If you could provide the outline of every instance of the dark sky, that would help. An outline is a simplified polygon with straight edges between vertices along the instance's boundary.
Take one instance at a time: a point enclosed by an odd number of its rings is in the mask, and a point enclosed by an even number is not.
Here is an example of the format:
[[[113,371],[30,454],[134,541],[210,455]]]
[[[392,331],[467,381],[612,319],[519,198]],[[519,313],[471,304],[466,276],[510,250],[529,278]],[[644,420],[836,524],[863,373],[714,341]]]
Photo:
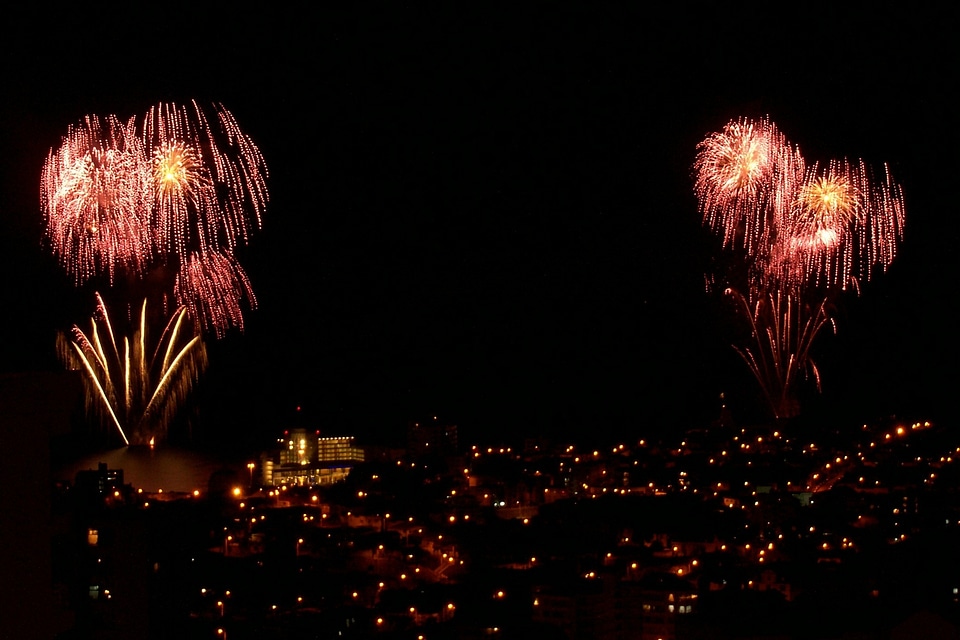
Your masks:
[[[0,225],[4,316],[0,371],[55,369],[54,334],[89,315],[92,291],[74,289],[43,246],[38,179],[45,155],[84,114],[139,116],[158,101],[221,101],[261,148],[270,170],[271,200],[260,231],[240,255],[260,300],[245,333],[214,343],[198,416],[211,433],[272,434],[298,404],[306,421],[330,432],[369,434],[401,429],[407,420],[435,414],[458,423],[467,434],[600,433],[618,437],[706,422],[716,416],[720,391],[743,420],[755,419],[759,401],[746,369],[729,347],[734,324],[704,291],[703,276],[720,247],[700,226],[690,173],[697,142],[732,118],[769,116],[808,159],[863,158],[874,168],[886,162],[905,191],[908,221],[902,252],[890,271],[841,301],[837,336],[824,335],[816,350],[825,392],[806,406],[826,419],[856,420],[889,414],[950,416],[957,379],[954,270],[958,226],[955,200],[957,55],[949,17],[882,2],[826,13],[802,10],[780,16],[738,4],[736,14],[672,4],[655,12],[512,4],[435,11],[387,2],[377,11],[312,8],[305,13],[261,6],[247,11],[184,8],[181,14],[91,12],[87,7],[43,12],[5,26],[0,49],[5,90],[0,115],[3,167]]]

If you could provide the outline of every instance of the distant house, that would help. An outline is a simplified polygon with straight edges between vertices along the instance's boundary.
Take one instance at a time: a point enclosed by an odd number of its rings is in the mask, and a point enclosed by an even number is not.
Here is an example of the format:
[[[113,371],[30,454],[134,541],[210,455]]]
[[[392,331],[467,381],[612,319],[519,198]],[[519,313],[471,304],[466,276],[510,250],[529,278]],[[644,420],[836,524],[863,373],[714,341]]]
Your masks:
[[[624,590],[630,589],[632,596],[640,611],[640,640],[677,640],[677,624],[680,619],[694,612],[698,596],[694,585],[670,573],[648,573],[635,584],[623,583]],[[620,597],[626,599],[626,593]]]

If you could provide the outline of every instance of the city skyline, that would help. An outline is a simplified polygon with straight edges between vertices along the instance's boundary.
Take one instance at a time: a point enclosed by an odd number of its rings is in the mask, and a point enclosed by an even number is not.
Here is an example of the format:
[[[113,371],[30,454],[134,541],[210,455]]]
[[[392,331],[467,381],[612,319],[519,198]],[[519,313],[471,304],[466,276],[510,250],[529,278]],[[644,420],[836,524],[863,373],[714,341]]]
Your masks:
[[[772,118],[813,162],[862,157],[871,167],[887,164],[903,188],[907,219],[902,246],[894,265],[842,302],[839,332],[815,346],[824,392],[809,402],[810,412],[858,420],[890,413],[949,413],[957,353],[949,280],[957,217],[950,214],[949,175],[956,164],[947,141],[937,139],[949,117],[948,35],[936,18],[886,6],[869,15],[840,9],[826,24],[811,14],[781,22],[740,15],[734,33],[717,30],[721,12],[680,11],[655,24],[642,12],[587,10],[432,14],[403,8],[368,16],[344,10],[297,17],[272,8],[246,14],[197,14],[191,27],[175,33],[144,23],[141,48],[114,53],[122,40],[121,20],[102,22],[87,35],[103,52],[81,73],[70,66],[90,17],[33,26],[4,40],[4,71],[12,97],[2,106],[4,299],[13,310],[4,318],[3,372],[56,368],[55,333],[91,317],[90,289],[75,288],[43,243],[39,189],[43,160],[69,128],[88,114],[134,117],[161,101],[221,101],[264,154],[271,200],[262,214],[262,230],[238,252],[258,297],[244,328],[211,345],[199,419],[216,429],[273,432],[262,421],[300,408],[318,427],[374,433],[435,412],[466,429],[570,433],[598,427],[615,434],[651,423],[688,425],[717,417],[721,392],[741,421],[762,419],[763,403],[731,343],[739,328],[703,289],[720,248],[698,215],[692,168],[698,141],[734,117]],[[161,63],[170,52],[189,58],[169,73]],[[766,52],[760,35],[787,43]]]

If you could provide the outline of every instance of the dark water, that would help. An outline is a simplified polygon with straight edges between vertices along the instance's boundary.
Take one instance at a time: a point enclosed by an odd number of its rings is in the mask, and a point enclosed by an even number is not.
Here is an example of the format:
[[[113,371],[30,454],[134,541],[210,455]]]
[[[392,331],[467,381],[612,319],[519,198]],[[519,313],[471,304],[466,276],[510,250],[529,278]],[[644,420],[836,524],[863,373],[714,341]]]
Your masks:
[[[158,490],[190,492],[196,489],[206,491],[212,474],[227,469],[236,473],[238,481],[246,485],[249,481],[249,471],[246,466],[247,462],[254,461],[236,457],[218,456],[207,453],[167,447],[152,449],[145,447],[124,447],[85,455],[77,459],[61,463],[54,468],[54,479],[73,482],[78,471],[85,470],[96,470],[99,463],[105,463],[109,469],[122,469],[124,473],[124,482],[147,492],[154,492]]]

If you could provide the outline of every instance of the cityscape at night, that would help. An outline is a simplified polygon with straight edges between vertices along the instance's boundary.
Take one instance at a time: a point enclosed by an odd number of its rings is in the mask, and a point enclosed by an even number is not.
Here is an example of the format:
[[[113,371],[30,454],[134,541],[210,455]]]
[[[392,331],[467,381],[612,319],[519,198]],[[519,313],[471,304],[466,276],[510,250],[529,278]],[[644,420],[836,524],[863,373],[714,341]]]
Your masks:
[[[0,505],[5,591],[0,636],[15,638],[290,638],[811,639],[960,638],[960,511],[955,252],[953,104],[956,50],[946,13],[883,3],[772,15],[767,7],[633,7],[543,6],[191,9],[172,16],[71,7],[49,16],[37,6],[0,39],[6,99],[0,104],[0,250],[3,296],[0,402],[7,483]]]

